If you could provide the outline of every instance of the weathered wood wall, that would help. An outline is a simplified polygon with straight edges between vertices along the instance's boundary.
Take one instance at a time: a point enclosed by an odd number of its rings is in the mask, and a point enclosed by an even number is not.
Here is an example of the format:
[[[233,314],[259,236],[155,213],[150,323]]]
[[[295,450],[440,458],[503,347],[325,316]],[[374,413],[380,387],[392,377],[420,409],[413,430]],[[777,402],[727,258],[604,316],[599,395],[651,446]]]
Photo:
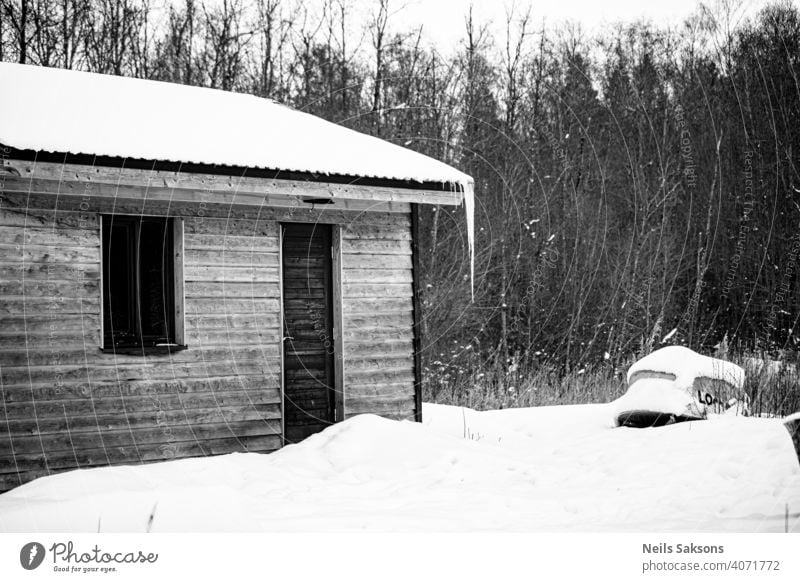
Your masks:
[[[30,192],[24,180],[9,179],[0,195],[0,492],[45,474],[75,468],[247,451],[273,451],[281,446],[279,221],[342,224],[342,261],[345,416],[368,412],[396,418],[415,418],[410,206],[395,202],[375,212],[332,209],[256,207],[85,196]],[[122,356],[100,352],[100,213],[114,213],[184,216],[185,326],[188,349],[165,356]]]
[[[0,425],[0,491],[36,477],[68,468],[149,461],[241,451],[270,451],[281,447],[281,402],[280,398],[278,225],[275,221],[245,220],[194,216],[184,220],[185,333],[190,349],[163,356],[114,355],[100,352],[100,235],[98,210],[87,204],[82,210],[15,209],[5,205],[0,210],[0,375],[2,394]]]
[[[411,230],[411,212],[388,216],[384,224],[367,225],[361,224],[345,225],[342,230],[342,276],[345,396],[344,408],[346,417],[365,412],[380,414],[389,418],[413,420],[415,415],[414,382],[413,306]]]

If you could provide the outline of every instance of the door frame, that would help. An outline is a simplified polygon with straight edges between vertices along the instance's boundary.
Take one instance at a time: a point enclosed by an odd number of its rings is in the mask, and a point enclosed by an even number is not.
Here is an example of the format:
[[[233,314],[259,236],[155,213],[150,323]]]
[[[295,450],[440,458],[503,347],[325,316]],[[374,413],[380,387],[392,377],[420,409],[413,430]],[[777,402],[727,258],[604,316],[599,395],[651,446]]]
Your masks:
[[[345,405],[344,357],[342,266],[342,228],[340,224],[325,224],[331,228],[331,290],[332,341],[334,349],[333,358],[334,371],[332,388],[334,401],[334,423],[344,420]],[[286,384],[284,342],[285,324],[284,305],[284,281],[283,256],[285,225],[290,224],[309,224],[306,222],[282,221],[278,223],[279,244],[278,249],[279,279],[279,326],[278,343],[280,359],[280,372],[281,447],[286,446],[286,421],[285,398]]]
[[[331,227],[332,277],[332,294],[333,302],[332,311],[333,321],[334,369],[334,422],[339,422],[345,419],[345,402],[346,398],[344,368],[343,294],[342,251],[342,226],[334,223]]]

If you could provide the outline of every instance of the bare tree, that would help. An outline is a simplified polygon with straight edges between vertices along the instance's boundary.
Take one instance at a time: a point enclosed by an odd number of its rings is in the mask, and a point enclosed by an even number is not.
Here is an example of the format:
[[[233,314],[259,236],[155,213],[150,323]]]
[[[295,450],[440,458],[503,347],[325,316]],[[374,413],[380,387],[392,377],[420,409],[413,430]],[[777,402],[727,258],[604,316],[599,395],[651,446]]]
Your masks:
[[[75,67],[77,57],[80,44],[80,40],[83,35],[86,26],[88,5],[80,0],[62,0],[61,7],[61,41],[62,65],[64,68],[71,69]]]
[[[373,127],[375,135],[381,136],[384,115],[383,108],[383,88],[385,73],[385,56],[388,24],[390,16],[389,0],[377,0],[377,8],[372,17],[370,28],[375,58],[375,69],[372,96]]]
[[[286,97],[283,93],[284,59],[286,50],[294,24],[296,5],[288,8],[285,3],[278,0],[258,0],[256,4],[256,15],[255,28],[258,42],[253,60],[254,70],[253,75],[253,91],[257,94],[282,99]]]
[[[6,22],[10,24],[11,46],[16,45],[18,62],[22,64],[27,63],[28,59],[29,18],[30,4],[30,0],[0,0],[0,15]]]
[[[514,128],[516,121],[517,110],[521,97],[521,82],[523,58],[527,50],[525,43],[530,35],[528,28],[530,21],[530,6],[526,11],[517,18],[513,8],[506,13],[506,37],[504,61],[505,77],[506,130]]]
[[[197,27],[197,11],[195,0],[185,0],[183,6],[170,5],[164,29],[160,37],[154,41],[154,55],[155,63],[152,74],[157,78],[191,85],[195,83],[194,65],[195,55],[194,51],[195,39],[195,31]]]
[[[300,9],[302,16],[299,20],[299,25],[293,29],[294,33],[292,39],[294,58],[292,67],[294,76],[299,78],[294,82],[300,87],[296,98],[299,105],[305,108],[316,99],[316,95],[315,76],[318,71],[315,68],[315,57],[314,52],[318,34],[325,22],[325,5],[321,15],[312,15],[307,6],[302,5]]]
[[[132,58],[138,35],[143,26],[147,6],[135,0],[93,0],[91,16],[88,20],[84,38],[84,52],[88,67],[93,71],[118,75],[133,71]]]
[[[205,31],[204,48],[200,57],[202,66],[207,74],[208,86],[225,90],[232,90],[237,84],[243,71],[245,47],[253,35],[253,31],[245,28],[243,21],[243,9],[239,0],[223,0],[222,5],[211,9],[204,5],[204,27]]]

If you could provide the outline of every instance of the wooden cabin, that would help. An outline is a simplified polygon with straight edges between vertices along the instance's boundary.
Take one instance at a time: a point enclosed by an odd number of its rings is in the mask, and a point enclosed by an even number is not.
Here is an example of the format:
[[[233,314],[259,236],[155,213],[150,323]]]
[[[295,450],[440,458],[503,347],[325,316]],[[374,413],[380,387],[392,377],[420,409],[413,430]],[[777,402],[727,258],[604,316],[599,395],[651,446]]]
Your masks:
[[[165,83],[0,62],[0,404],[0,491],[61,470],[241,452],[271,452],[356,414],[372,413],[395,419],[421,419],[417,213],[421,204],[471,206],[471,178],[431,158],[267,100],[245,95]]]

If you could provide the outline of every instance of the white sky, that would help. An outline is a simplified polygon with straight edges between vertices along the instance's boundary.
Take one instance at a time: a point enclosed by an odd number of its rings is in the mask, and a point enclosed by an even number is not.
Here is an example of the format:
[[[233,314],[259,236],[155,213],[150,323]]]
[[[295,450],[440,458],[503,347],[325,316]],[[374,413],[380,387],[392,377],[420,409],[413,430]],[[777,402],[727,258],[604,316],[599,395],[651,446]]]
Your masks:
[[[388,26],[388,34],[414,31],[422,26],[424,44],[433,45],[446,57],[461,48],[465,33],[465,18],[472,4],[476,25],[486,25],[497,49],[505,45],[507,12],[513,8],[515,14],[520,15],[531,9],[530,32],[540,31],[543,24],[551,30],[565,23],[577,24],[583,32],[589,35],[617,23],[627,23],[644,20],[662,26],[678,26],[689,16],[698,12],[702,3],[712,8],[714,14],[721,14],[714,7],[721,3],[731,6],[731,23],[735,24],[744,18],[753,16],[772,0],[389,0],[391,15]],[[377,8],[378,0],[345,0],[348,10],[348,44],[351,51],[369,50],[370,40],[366,30]],[[297,18],[295,11],[300,5],[306,8],[307,26],[315,28],[325,11],[326,0],[281,0],[290,18]],[[255,0],[238,0],[246,12],[255,9]],[[201,0],[207,6],[220,5],[224,0]],[[185,0],[163,0],[168,4],[182,5]],[[785,0],[796,3],[800,0]]]
[[[391,30],[397,32],[423,26],[423,36],[440,50],[446,53],[457,47],[464,34],[464,18],[472,4],[477,22],[492,22],[489,30],[499,40],[505,37],[506,11],[513,6],[518,14],[524,13],[530,6],[533,30],[540,29],[543,21],[550,27],[566,21],[580,24],[581,28],[589,32],[606,25],[621,21],[628,22],[644,19],[663,25],[677,25],[697,10],[700,4],[699,0],[508,0],[391,0],[390,8],[396,11],[389,24]],[[742,0],[736,14],[754,14],[768,0]],[[355,12],[361,12],[365,18],[375,5],[368,0],[354,0]],[[707,4],[713,5],[714,0],[706,0]]]

